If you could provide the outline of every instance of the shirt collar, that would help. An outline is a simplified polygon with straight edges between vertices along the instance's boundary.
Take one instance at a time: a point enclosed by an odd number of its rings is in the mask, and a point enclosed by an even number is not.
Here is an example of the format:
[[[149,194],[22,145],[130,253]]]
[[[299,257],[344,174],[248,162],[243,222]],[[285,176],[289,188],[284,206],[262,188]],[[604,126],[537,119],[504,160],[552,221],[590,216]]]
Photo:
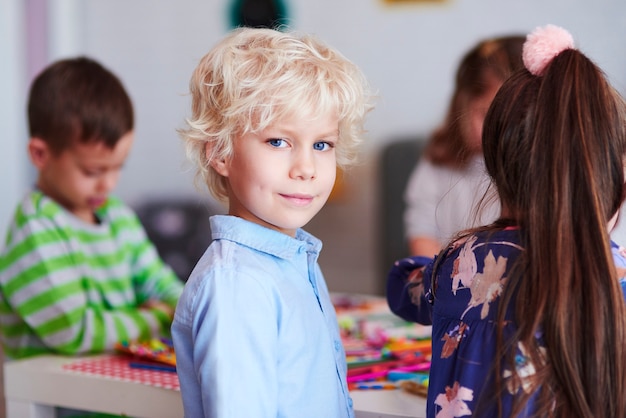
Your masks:
[[[321,251],[322,245],[321,241],[309,233],[301,229],[297,229],[295,238],[285,234],[235,216],[227,215],[215,215],[210,218],[210,226],[213,239],[222,239],[229,240],[272,255],[281,258],[291,258],[294,254],[304,251],[317,254]]]

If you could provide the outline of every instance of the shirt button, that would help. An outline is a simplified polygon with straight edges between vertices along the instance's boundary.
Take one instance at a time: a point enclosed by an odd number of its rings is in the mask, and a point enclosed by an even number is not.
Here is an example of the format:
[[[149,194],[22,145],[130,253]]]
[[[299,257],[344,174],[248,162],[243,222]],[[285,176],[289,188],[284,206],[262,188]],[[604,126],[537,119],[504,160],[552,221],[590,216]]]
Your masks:
[[[334,343],[336,351],[339,351],[341,347],[341,343],[339,341],[335,340],[335,343]]]
[[[349,406],[352,407],[353,407],[353,401],[351,397],[349,397],[348,402]]]

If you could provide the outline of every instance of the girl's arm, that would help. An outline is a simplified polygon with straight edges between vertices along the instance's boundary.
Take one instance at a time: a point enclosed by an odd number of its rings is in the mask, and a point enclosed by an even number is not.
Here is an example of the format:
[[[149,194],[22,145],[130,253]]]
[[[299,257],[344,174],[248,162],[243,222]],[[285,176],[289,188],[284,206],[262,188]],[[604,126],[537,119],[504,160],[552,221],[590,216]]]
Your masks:
[[[426,266],[432,262],[431,258],[419,256],[413,257],[405,258],[397,261],[389,272],[387,280],[387,290],[386,292],[388,304],[392,312],[398,316],[408,321],[417,322],[426,325],[432,324],[432,307],[425,295],[427,286],[431,284],[425,282],[423,273]]]

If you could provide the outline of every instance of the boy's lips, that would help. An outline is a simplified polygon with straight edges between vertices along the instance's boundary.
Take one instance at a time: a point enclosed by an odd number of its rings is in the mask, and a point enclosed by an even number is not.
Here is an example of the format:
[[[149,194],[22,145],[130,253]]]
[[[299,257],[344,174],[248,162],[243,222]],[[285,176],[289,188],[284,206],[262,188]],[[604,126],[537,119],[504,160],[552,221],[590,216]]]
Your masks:
[[[309,205],[314,198],[312,195],[300,194],[282,194],[281,196],[286,199],[292,203],[301,206]]]
[[[101,206],[105,203],[106,199],[106,197],[100,197],[96,198],[92,198],[88,199],[88,202],[89,206],[96,208]]]

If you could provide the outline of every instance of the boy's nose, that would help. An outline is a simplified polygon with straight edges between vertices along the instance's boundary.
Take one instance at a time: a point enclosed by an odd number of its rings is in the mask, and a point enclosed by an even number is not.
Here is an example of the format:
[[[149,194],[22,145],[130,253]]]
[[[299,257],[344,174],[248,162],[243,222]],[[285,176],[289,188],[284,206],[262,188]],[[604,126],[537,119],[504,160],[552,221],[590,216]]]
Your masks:
[[[100,179],[99,186],[100,190],[106,192],[110,192],[116,185],[119,177],[119,173],[115,171],[111,171],[102,176],[101,181]]]
[[[291,177],[294,178],[309,179],[315,177],[316,170],[314,158],[311,152],[299,152],[294,159],[292,166],[291,173]]]

